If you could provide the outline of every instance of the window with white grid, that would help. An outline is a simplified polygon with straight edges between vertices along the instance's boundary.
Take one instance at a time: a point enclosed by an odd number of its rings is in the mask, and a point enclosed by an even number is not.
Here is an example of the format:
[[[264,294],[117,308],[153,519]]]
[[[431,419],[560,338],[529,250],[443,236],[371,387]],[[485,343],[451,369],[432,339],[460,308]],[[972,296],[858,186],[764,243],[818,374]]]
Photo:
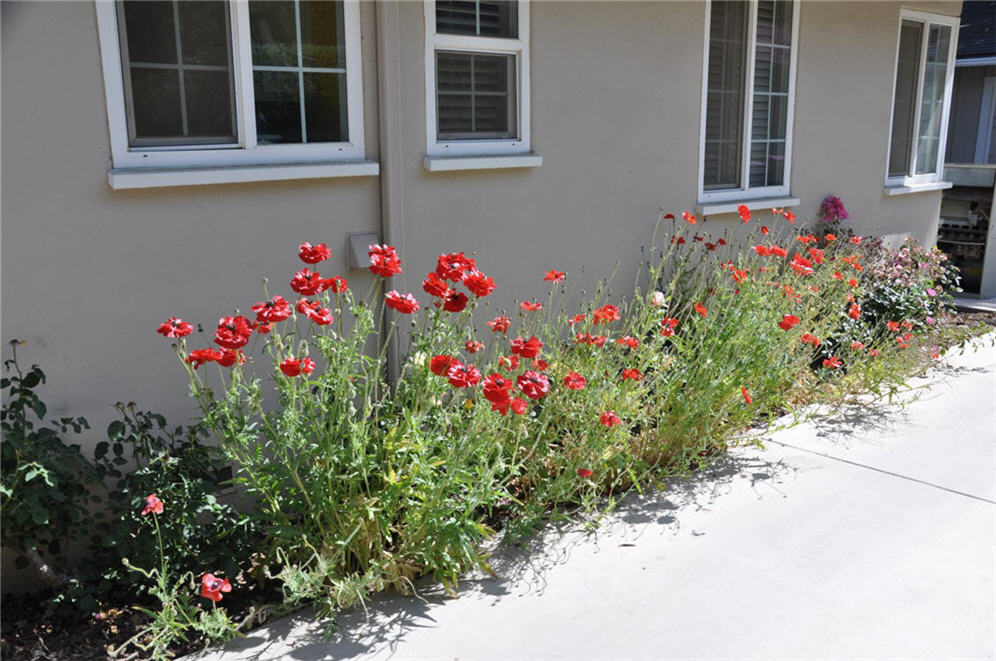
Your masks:
[[[528,84],[528,4],[526,0],[429,0],[425,5],[427,32],[426,44],[427,154],[436,156],[447,155],[521,153],[529,151]]]
[[[707,4],[707,25],[700,167],[700,202],[783,195],[789,193],[789,174],[798,15],[798,3],[794,0],[756,0],[751,2],[715,0]]]
[[[320,162],[363,159],[362,86],[359,51],[359,7],[353,0],[97,0],[114,164],[116,168],[169,167]]]

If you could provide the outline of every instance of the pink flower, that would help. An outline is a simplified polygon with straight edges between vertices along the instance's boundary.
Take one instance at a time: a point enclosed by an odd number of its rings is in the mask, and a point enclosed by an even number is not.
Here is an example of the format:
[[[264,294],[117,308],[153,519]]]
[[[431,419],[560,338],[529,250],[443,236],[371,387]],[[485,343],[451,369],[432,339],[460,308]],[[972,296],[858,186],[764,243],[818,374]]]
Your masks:
[[[141,513],[144,516],[150,513],[159,514],[163,513],[164,509],[164,503],[157,497],[155,493],[153,493],[145,497],[146,504]]]

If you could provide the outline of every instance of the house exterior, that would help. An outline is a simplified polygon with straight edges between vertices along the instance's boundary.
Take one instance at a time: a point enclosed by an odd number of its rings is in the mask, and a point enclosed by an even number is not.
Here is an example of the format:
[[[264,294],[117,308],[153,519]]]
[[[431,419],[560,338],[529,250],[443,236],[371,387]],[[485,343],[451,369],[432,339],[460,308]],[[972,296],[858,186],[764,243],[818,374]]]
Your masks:
[[[212,327],[216,318],[261,299],[260,277],[269,277],[271,293],[286,293],[298,242],[327,242],[335,254],[321,272],[345,275],[354,289],[365,292],[372,276],[347,264],[349,237],[396,245],[406,266],[392,286],[419,295],[421,279],[441,252],[476,251],[479,264],[498,283],[494,305],[543,294],[542,273],[553,267],[591,285],[621,264],[616,282],[628,286],[662,207],[706,217],[705,229],[739,231],[738,201],[760,210],[779,205],[812,220],[826,194],[842,196],[857,232],[912,236],[933,244],[943,187],[941,171],[961,2],[546,2],[439,2],[127,3],[101,1],[2,3],[2,256],[3,338],[26,340],[22,355],[47,371],[50,415],[87,415],[97,432],[83,446],[95,444],[120,399],[160,411],[177,424],[194,416],[184,372],[155,328],[171,314]]]
[[[996,297],[996,233],[996,226],[991,222],[993,202],[996,197],[996,1],[965,3],[962,16],[955,69],[951,114],[943,178],[954,186],[945,191],[941,211],[938,244],[960,268],[965,295],[986,298]]]

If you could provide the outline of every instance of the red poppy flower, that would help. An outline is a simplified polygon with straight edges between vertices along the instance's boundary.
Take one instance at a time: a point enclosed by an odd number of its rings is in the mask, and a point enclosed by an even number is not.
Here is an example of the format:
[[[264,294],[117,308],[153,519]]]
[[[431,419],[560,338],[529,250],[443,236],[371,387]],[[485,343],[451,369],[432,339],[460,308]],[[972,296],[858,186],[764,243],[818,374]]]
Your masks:
[[[643,375],[640,370],[631,368],[627,368],[622,370],[621,375],[621,379],[624,380],[631,379],[629,380],[639,381],[643,379]]]
[[[370,270],[373,274],[388,277],[402,273],[401,261],[394,247],[385,244],[381,245],[369,245],[368,250],[370,262]]]
[[[576,336],[576,340],[578,344],[587,344],[599,347],[603,347],[608,338],[604,336],[594,336],[589,333],[578,333]]]
[[[614,411],[609,410],[602,413],[600,419],[601,424],[605,426],[610,428],[616,425],[621,424],[621,420]]]
[[[802,275],[810,275],[813,273],[812,262],[809,260],[796,253],[790,263],[793,270]]]
[[[290,317],[292,310],[289,303],[281,296],[277,295],[272,297],[270,301],[258,302],[250,307],[256,313],[258,322],[269,323],[277,323],[285,320]]]
[[[776,245],[771,245],[769,249],[770,254],[776,256],[783,258],[787,257],[787,251],[786,249]]]
[[[432,358],[430,362],[430,370],[435,374],[439,376],[445,375],[450,365],[455,361],[454,357],[447,355],[437,355]]]
[[[548,369],[549,365],[546,361],[540,358],[538,358],[533,360],[531,364],[534,369],[542,371]]]
[[[566,273],[562,271],[550,270],[544,276],[543,281],[551,281],[555,283],[561,282],[565,279]]]
[[[521,309],[528,311],[536,311],[541,310],[543,306],[541,302],[535,302],[525,301],[520,304]]]
[[[830,358],[823,360],[823,367],[828,368],[835,369],[841,367],[843,363],[840,358],[835,356],[831,356]]]
[[[292,290],[304,296],[312,296],[317,294],[325,289],[325,283],[320,274],[311,271],[307,268],[303,268],[293,276],[290,285]]]
[[[319,325],[326,325],[331,324],[334,320],[331,310],[322,308],[320,301],[309,301],[303,298],[297,301],[296,306],[297,311]]]
[[[661,334],[665,337],[670,337],[674,335],[679,322],[677,318],[666,318],[661,320]]]
[[[549,390],[550,384],[548,378],[541,373],[532,370],[528,370],[519,376],[516,382],[518,389],[532,399],[539,399],[545,397]]]
[[[749,394],[746,388],[742,387],[741,389],[743,398],[744,398],[746,406],[752,404],[752,399]]]
[[[503,402],[508,403],[510,399],[510,392],[513,386],[512,381],[504,377],[498,373],[494,373],[484,379],[482,385],[482,390],[485,398],[494,404]]]
[[[662,216],[663,219],[670,220],[674,220],[676,216],[672,213],[667,213]]]
[[[442,279],[434,272],[430,272],[422,282],[423,290],[432,296],[439,298],[444,298],[449,294],[450,290],[449,286],[446,281]]]
[[[818,265],[822,264],[824,261],[824,256],[822,251],[816,248],[810,248],[809,251],[811,257],[814,263]]]
[[[510,342],[512,353],[522,356],[524,358],[534,358],[538,356],[544,344],[537,337],[531,336],[527,341],[518,336]]]
[[[301,373],[305,374],[309,374],[313,372],[316,366],[315,362],[309,357],[305,357],[300,360],[300,367]]]
[[[577,473],[580,478],[588,478],[593,474],[591,470],[582,468],[579,468]]]
[[[513,371],[518,369],[520,361],[519,356],[515,355],[511,355],[513,356],[501,357],[499,360],[499,365],[508,371]]]
[[[441,278],[448,279],[454,282],[460,282],[463,278],[464,273],[477,269],[475,260],[466,256],[462,251],[458,253],[444,254],[438,255],[436,273]]]
[[[246,345],[252,333],[252,327],[248,319],[240,315],[235,317],[227,316],[220,319],[215,334],[215,342],[224,348],[233,349],[239,349]]]
[[[585,388],[587,382],[584,376],[571,370],[564,378],[563,383],[567,389],[576,390],[581,390]]]
[[[467,352],[472,354],[476,353],[484,348],[485,346],[483,342],[471,340],[465,341],[465,348]]]
[[[852,341],[851,346],[850,344],[851,349],[858,350],[864,349],[865,345],[859,341]]]
[[[717,245],[713,243],[707,242],[703,245],[710,251],[714,251],[717,249]]]
[[[706,317],[707,312],[708,308],[703,305],[699,302],[697,302],[694,307],[696,312],[703,317]]]
[[[761,230],[762,235],[766,235],[769,234],[769,230],[767,226],[763,226],[762,225]]]
[[[824,239],[826,242],[830,242],[835,241],[838,237],[832,233],[828,233],[824,235]]]
[[[747,271],[744,271],[733,268],[731,271],[733,278],[735,282],[740,283],[745,281],[749,275]]]
[[[222,579],[210,573],[206,573],[202,578],[202,587],[200,596],[210,599],[214,602],[218,602],[222,600],[222,593],[226,593],[231,592],[232,587],[228,579]]]
[[[801,235],[796,237],[797,241],[804,244],[812,242],[816,240],[815,236],[811,235]]]
[[[671,242],[673,244],[679,245],[684,244],[686,243],[686,239],[682,237],[672,237]]]
[[[771,252],[766,246],[760,245],[755,245],[753,248],[758,256],[770,256]]]
[[[256,332],[260,334],[268,334],[271,330],[271,326],[266,323],[259,323],[256,328]]]
[[[348,284],[346,279],[340,276],[336,276],[323,280],[323,290],[327,290],[337,294],[346,292],[348,289]]]
[[[839,271],[835,271],[833,275],[833,278],[839,280],[843,280],[843,276],[842,275]]]
[[[887,329],[891,332],[897,332],[900,330],[900,326],[899,322],[893,321],[887,321],[886,324]]]
[[[704,236],[699,235],[695,234],[697,235],[693,235],[693,241],[696,242],[700,242],[704,241]]]
[[[639,340],[632,336],[627,335],[620,338],[616,339],[616,343],[622,346],[625,346],[633,349],[637,348],[639,344]]]
[[[515,414],[520,415],[524,414],[528,409],[528,403],[524,400],[518,397],[514,397],[511,401],[510,408]]]
[[[740,204],[737,208],[738,214],[745,224],[749,222],[751,218],[750,210],[746,205]]]
[[[240,365],[244,364],[246,361],[244,354],[240,351],[225,349],[220,352],[217,358],[218,364],[223,367],[231,367],[237,363]]]
[[[682,213],[682,219],[691,224],[696,224],[696,216],[686,211]]]
[[[463,284],[475,295],[479,297],[487,296],[495,290],[495,286],[493,278],[487,276],[483,273],[477,270],[473,270],[465,273],[463,277]]]
[[[446,376],[452,386],[459,388],[464,388],[473,386],[481,381],[481,372],[475,365],[466,365],[454,360],[447,369]]]
[[[871,349],[867,352],[870,356],[874,357],[878,356],[879,353],[877,349]]]
[[[163,323],[157,328],[157,332],[168,338],[181,338],[191,334],[193,331],[193,325],[175,317],[170,317],[167,321]]]
[[[816,336],[809,333],[805,333],[800,337],[800,341],[807,344],[811,344],[812,346],[816,347],[820,344],[820,340]]]
[[[144,516],[150,513],[159,514],[163,513],[164,509],[164,503],[157,497],[155,493],[152,493],[145,497],[146,504],[140,514]]]
[[[593,313],[593,324],[608,323],[619,320],[620,320],[619,309],[617,306],[610,304],[606,304],[597,309]]]
[[[587,318],[585,314],[577,314],[568,321],[568,325],[571,326],[584,322]]]
[[[727,245],[727,241],[725,239],[721,238],[717,240],[718,245],[723,246]]]
[[[391,290],[386,295],[385,302],[386,306],[403,314],[410,314],[416,312],[420,307],[417,301],[411,293],[401,294],[395,290]]]
[[[789,211],[785,211],[783,212],[782,213],[783,217],[789,221],[790,223],[794,223],[796,216],[795,214]]]
[[[793,315],[784,314],[782,320],[778,322],[778,326],[787,332],[789,330],[800,322],[799,318]]]
[[[859,285],[858,281],[854,278],[850,278],[847,282],[850,287],[855,288]]]
[[[486,323],[491,328],[493,333],[499,332],[504,333],[510,328],[510,319],[506,316],[501,315]]]
[[[862,238],[858,236],[854,236],[850,238],[850,242],[856,245],[860,244]]]
[[[314,361],[307,357],[299,359],[289,357],[279,364],[279,368],[287,377],[295,377],[301,374],[309,374],[314,371],[315,365]]]
[[[850,305],[848,312],[848,316],[853,319],[858,320],[861,314],[862,308],[857,304],[855,303]]]
[[[191,351],[187,358],[185,359],[187,363],[192,365],[195,370],[200,366],[209,362],[217,361],[222,354],[212,348]]]
[[[315,264],[331,257],[332,253],[325,243],[321,243],[313,247],[310,243],[306,242],[299,246],[298,256],[304,262],[310,264]]]
[[[466,307],[468,302],[468,298],[466,294],[451,289],[444,302],[443,307],[447,312],[457,313],[463,311]]]

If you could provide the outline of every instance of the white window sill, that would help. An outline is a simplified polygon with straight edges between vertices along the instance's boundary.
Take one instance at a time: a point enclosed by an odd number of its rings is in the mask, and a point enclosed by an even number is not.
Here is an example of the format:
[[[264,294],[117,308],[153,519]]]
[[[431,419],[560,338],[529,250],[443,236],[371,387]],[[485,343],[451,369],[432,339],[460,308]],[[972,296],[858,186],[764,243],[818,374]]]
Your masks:
[[[423,160],[423,165],[426,170],[432,172],[467,170],[473,170],[540,167],[542,163],[542,156],[532,153],[525,154],[494,155],[482,156],[434,156],[426,155]]]
[[[953,183],[940,181],[942,182],[935,182],[916,184],[889,186],[884,187],[883,191],[885,196],[893,196],[917,193],[931,191],[936,191],[948,189],[952,187]]]
[[[108,172],[108,182],[113,190],[219,184],[285,180],[375,176],[379,174],[379,163],[371,161],[350,161],[346,162],[332,162],[238,166],[147,169],[113,169]]]
[[[799,198],[789,197],[777,197],[775,198],[769,198],[746,200],[731,202],[717,202],[699,203],[696,208],[697,213],[702,216],[709,216],[736,212],[739,205],[743,204],[750,210],[793,207],[798,206],[800,202]]]

